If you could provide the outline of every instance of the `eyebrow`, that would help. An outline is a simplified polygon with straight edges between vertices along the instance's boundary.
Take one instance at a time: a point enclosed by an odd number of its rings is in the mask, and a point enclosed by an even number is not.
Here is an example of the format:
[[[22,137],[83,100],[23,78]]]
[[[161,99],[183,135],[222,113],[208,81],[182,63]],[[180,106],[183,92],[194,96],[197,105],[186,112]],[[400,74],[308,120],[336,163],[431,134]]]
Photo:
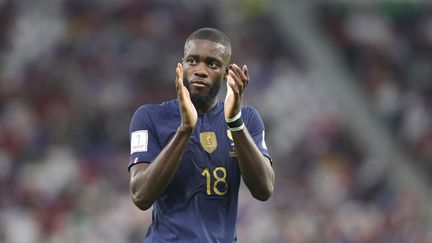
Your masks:
[[[209,56],[205,58],[205,61],[209,62],[211,61],[215,62],[219,65],[222,65],[223,61],[224,60],[221,60],[215,57],[213,57]],[[187,55],[186,58],[189,58],[200,59],[201,56],[194,54],[189,54],[191,55]]]

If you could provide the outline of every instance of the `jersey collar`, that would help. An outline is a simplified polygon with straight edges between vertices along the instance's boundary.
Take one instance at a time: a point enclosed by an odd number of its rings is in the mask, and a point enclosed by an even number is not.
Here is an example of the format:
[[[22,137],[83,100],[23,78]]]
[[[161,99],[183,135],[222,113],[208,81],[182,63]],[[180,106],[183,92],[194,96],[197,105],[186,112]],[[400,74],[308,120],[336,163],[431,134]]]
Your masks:
[[[223,106],[223,102],[222,102],[218,99],[216,102],[215,106],[209,111],[205,113],[199,112],[197,113],[200,115],[215,115],[221,112],[223,112],[224,107]]]

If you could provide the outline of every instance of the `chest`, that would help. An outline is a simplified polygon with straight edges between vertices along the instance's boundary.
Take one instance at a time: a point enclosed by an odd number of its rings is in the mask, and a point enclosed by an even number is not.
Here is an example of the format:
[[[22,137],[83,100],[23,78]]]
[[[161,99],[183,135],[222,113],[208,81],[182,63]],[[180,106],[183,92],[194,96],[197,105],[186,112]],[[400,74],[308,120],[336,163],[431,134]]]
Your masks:
[[[229,196],[232,189],[238,188],[240,175],[232,137],[227,127],[223,114],[220,116],[199,116],[196,126],[182,157],[180,164],[172,181],[170,188],[175,188],[176,193],[191,195],[197,191],[202,191],[205,195],[212,196]],[[175,133],[180,122],[179,121],[171,126],[167,126],[165,132],[160,134],[160,139],[163,147],[167,144]]]
[[[222,114],[216,116],[204,115],[199,115],[196,126],[187,146],[182,160],[194,161],[193,162],[200,166],[224,165],[230,161],[236,160],[234,148],[234,144],[232,138],[231,133],[228,129],[222,112]],[[176,118],[175,121],[166,121],[166,126],[162,126],[162,129],[158,133],[159,140],[161,148],[165,147],[170,141],[176,132],[177,129],[181,122],[180,118]]]

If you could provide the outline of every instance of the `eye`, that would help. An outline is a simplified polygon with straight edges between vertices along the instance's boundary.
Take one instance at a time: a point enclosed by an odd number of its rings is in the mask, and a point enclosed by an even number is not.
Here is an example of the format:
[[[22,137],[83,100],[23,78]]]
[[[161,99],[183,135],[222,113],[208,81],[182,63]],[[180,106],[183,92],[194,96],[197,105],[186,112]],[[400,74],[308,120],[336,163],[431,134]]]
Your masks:
[[[189,57],[191,58],[186,58],[186,63],[187,63],[191,65],[195,65],[197,63],[195,58]]]
[[[212,61],[210,62],[209,62],[208,66],[213,69],[215,69],[219,67],[218,63]]]

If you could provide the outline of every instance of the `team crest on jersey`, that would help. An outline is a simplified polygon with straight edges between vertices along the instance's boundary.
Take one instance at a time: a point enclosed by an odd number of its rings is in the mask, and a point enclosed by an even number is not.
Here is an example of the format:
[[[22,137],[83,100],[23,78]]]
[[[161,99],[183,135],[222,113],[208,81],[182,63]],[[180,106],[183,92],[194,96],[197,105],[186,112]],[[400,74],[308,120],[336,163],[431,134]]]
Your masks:
[[[215,132],[201,132],[200,135],[200,142],[203,148],[206,152],[211,153],[215,151],[218,145],[217,138]]]

